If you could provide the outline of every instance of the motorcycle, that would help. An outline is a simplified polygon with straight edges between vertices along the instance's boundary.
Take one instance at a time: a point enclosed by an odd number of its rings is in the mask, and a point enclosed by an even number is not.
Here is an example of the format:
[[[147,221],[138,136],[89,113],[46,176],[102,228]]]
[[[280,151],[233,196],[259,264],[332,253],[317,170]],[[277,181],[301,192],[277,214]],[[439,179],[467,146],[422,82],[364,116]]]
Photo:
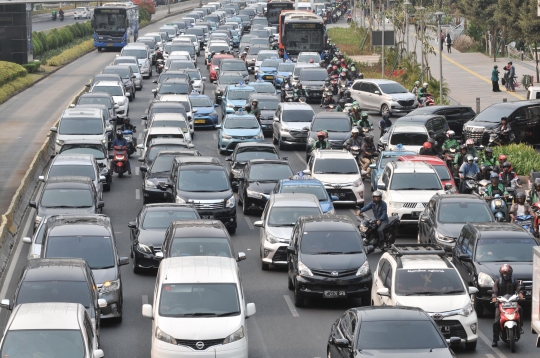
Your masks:
[[[326,107],[332,104],[335,104],[335,101],[333,97],[332,92],[328,89],[325,88],[323,94],[322,102],[322,106],[324,106]]]
[[[464,187],[465,186],[464,190],[466,190],[466,193],[470,194],[476,192],[477,190],[477,185],[478,185],[475,177],[471,176],[467,176],[462,180],[466,180],[465,181]]]
[[[136,150],[135,146],[133,142],[133,132],[135,131],[129,130],[122,130],[123,136],[126,140],[128,144],[127,149],[128,158],[132,157],[131,156]]]
[[[59,14],[59,19],[60,21],[64,21],[64,14]]]
[[[285,101],[288,102],[293,102],[295,101],[294,94],[293,90],[289,90],[285,91]]]
[[[497,302],[494,303],[498,305],[500,314],[500,336],[501,340],[509,344],[512,352],[515,352],[515,344],[520,338],[520,313],[518,301],[520,297],[516,294],[512,295],[513,296],[508,295],[497,297]]]
[[[485,197],[485,200],[490,202],[489,205],[492,212],[497,222],[508,222],[508,206],[505,200],[498,194],[493,197]]]
[[[538,237],[540,236],[540,230],[539,232],[540,226],[540,201],[537,202],[531,205],[532,209],[535,213],[536,215],[534,218],[534,228],[535,236]]]
[[[390,248],[394,244],[396,239],[397,229],[400,223],[399,217],[396,215],[389,216],[388,222],[387,226],[383,230],[384,237],[384,241],[383,246],[379,245],[379,239],[377,233],[377,229],[378,227],[375,219],[370,218],[363,214],[360,214],[360,218],[358,218],[359,223],[358,227],[362,236],[363,240],[365,246],[372,245],[375,247],[379,247],[383,251]]]
[[[477,182],[477,184],[476,193],[474,194],[480,195],[478,196],[483,197],[490,183],[490,181],[485,179],[483,179]]]
[[[533,234],[534,234],[534,228],[533,217],[530,215],[520,215],[516,217],[515,223],[523,228],[527,231]]]
[[[352,17],[350,13],[347,18],[347,24],[351,24],[349,23],[352,21]]]
[[[433,95],[428,93],[427,95],[426,93],[426,100],[424,105],[422,105],[422,101],[419,101],[419,106],[417,107],[423,107],[432,106],[436,105]]]
[[[57,17],[57,15],[58,14],[54,13],[52,15],[52,20],[55,21],[56,21]]]
[[[126,164],[128,159],[127,150],[126,146],[118,147],[120,146],[114,146],[113,161],[113,171],[118,174],[119,177],[122,177],[123,175],[127,170],[127,166]]]
[[[356,162],[360,164],[362,163],[359,163],[359,159],[361,151],[361,149],[359,146],[355,145],[356,146],[351,146],[349,149],[349,151],[354,158],[355,158]]]
[[[456,154],[456,150],[455,148],[451,148],[447,150],[446,150],[444,154],[444,159],[450,171],[453,171],[454,167],[454,162]]]
[[[489,147],[500,146],[505,145],[514,141],[515,137],[515,136],[512,132],[508,134],[508,140],[506,140],[505,135],[503,135],[499,132],[498,131],[490,130],[489,132],[488,130],[489,136],[488,145]]]
[[[331,78],[332,90],[333,95],[337,95],[338,93],[338,75],[333,75],[329,78]]]
[[[338,94],[338,99],[340,99],[344,97],[345,91],[346,91],[350,88],[349,87],[348,85],[341,84],[339,85]]]
[[[156,71],[159,75],[160,74],[163,72],[164,66],[164,61],[162,59],[158,59],[156,62]]]

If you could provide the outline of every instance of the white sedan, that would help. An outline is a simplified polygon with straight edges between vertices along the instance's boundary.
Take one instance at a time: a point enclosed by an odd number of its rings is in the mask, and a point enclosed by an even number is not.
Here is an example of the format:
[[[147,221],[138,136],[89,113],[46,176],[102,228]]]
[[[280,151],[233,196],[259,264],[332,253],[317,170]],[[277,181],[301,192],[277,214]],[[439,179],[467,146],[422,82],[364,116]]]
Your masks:
[[[91,18],[91,14],[90,10],[86,7],[77,7],[74,12],[74,18],[75,20],[83,18],[85,19],[89,19]]]

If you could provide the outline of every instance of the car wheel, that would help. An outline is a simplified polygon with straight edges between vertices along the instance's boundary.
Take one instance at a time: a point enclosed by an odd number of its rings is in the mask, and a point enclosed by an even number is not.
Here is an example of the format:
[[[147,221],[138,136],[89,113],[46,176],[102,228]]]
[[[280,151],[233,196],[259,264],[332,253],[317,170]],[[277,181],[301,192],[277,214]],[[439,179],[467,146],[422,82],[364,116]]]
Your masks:
[[[380,114],[383,115],[387,113],[390,115],[390,110],[387,104],[383,104],[381,107]]]
[[[273,144],[276,145],[278,144],[278,141],[276,137],[274,135],[273,138]]]
[[[280,150],[285,150],[285,145],[283,142],[282,144],[281,137],[278,141],[278,145]]]
[[[269,270],[269,264],[264,262],[264,261],[261,260],[261,268],[264,272],[265,271]]]
[[[138,263],[136,255],[133,255],[132,268],[134,273],[137,274],[141,273],[141,269],[142,268],[138,267]]]
[[[244,215],[248,215],[249,213],[249,209],[248,205],[247,200],[243,200],[242,205],[242,210]]]
[[[305,303],[305,299],[300,296],[298,287],[295,287],[294,294],[294,301],[295,307],[304,307]]]
[[[484,305],[479,301],[478,300],[476,294],[474,295],[472,295],[472,299],[474,308],[477,314],[478,319],[479,318],[483,318],[484,316]]]
[[[331,358],[332,357],[329,346],[327,349],[327,358]]]
[[[471,351],[476,349],[477,343],[477,341],[473,341],[475,342],[466,342],[465,345],[466,350],[467,350]]]

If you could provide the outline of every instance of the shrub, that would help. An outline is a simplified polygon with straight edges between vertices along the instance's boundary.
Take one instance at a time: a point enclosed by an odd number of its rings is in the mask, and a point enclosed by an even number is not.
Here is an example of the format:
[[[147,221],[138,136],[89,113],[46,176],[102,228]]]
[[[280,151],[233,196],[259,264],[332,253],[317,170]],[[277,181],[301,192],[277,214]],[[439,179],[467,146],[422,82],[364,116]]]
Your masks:
[[[154,1],[144,0],[134,0],[133,3],[138,5],[139,7],[139,12],[140,14],[142,9],[146,10],[146,11],[150,17],[148,18],[150,19],[152,14],[155,14],[155,6],[153,2]]]
[[[52,32],[51,32],[46,36],[47,47],[49,50],[54,49],[55,49],[60,46],[56,35]]]
[[[3,61],[0,61],[0,86],[4,85],[11,81],[15,80],[17,78],[26,76],[28,72],[25,68],[15,63]]]
[[[49,49],[48,47],[47,40],[47,36],[43,31],[39,31],[38,33],[37,31],[37,36],[39,39],[43,47],[43,51],[45,51]]]
[[[139,11],[139,23],[142,23],[144,21],[149,22],[150,18],[150,16],[145,8],[140,8]]]
[[[478,47],[477,46],[472,38],[467,35],[463,34],[455,39],[452,45],[457,51],[461,52],[465,52],[476,49]]]
[[[540,156],[532,146],[522,143],[518,144],[511,144],[507,146],[493,148],[494,157],[498,157],[501,153],[507,156],[509,162],[512,163],[513,169],[518,175],[524,175],[528,176],[531,170],[536,171],[540,170]]]
[[[60,66],[70,62],[80,57],[85,54],[94,50],[94,40],[87,40],[78,45],[64,51],[58,55],[50,58],[47,62],[47,65],[52,66]]]
[[[41,62],[39,61],[34,61],[27,64],[23,64],[22,67],[23,67],[29,72],[27,73],[32,73],[36,72],[39,68],[41,64]]]
[[[33,36],[32,38],[33,48],[33,55],[40,55],[43,51],[43,46],[41,43],[41,42],[37,36]]]
[[[10,82],[0,86],[0,103],[4,102],[20,91],[24,89],[33,85],[34,81],[32,77],[27,76],[23,77],[17,78]]]

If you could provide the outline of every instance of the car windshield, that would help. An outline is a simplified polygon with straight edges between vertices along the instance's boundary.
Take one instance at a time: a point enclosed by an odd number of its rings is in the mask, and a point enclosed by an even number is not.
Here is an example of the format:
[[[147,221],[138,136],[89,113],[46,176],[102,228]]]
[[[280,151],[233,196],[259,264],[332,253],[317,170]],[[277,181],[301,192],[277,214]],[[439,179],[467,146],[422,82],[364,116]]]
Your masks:
[[[58,129],[58,133],[64,135],[102,135],[104,130],[103,125],[103,120],[100,118],[75,118],[65,117],[60,120],[60,125]]]
[[[155,145],[151,147],[150,148],[148,154],[148,159],[153,161],[161,151],[166,150],[186,149],[186,146],[170,144],[168,145],[163,144],[165,145]]]
[[[392,178],[390,185],[390,190],[441,190],[442,186],[440,181],[438,177],[433,173],[395,173]]]
[[[158,83],[160,84],[164,82],[169,79],[189,79],[189,75],[187,74],[169,74],[166,72],[163,73],[159,75],[161,76],[158,79]]]
[[[195,66],[193,62],[184,60],[174,60],[170,63],[169,68],[169,70],[190,69],[195,69]]]
[[[203,169],[181,169],[178,178],[178,189],[182,191],[193,192],[223,192],[230,189],[227,173],[223,170]]]
[[[198,216],[194,210],[179,210],[172,207],[170,208],[166,208],[159,210],[153,210],[147,211],[144,217],[142,224],[142,228],[146,230],[151,230],[160,229],[164,230],[168,228],[173,221],[184,220],[194,220],[198,219]]]
[[[221,64],[221,71],[246,71],[246,66],[244,62],[242,61],[222,61]]]
[[[190,97],[190,100],[193,107],[214,107],[214,105],[211,99],[206,97]]]
[[[219,53],[222,51],[226,52],[230,50],[228,45],[226,44],[220,45],[222,44],[217,44],[219,45],[211,45],[209,48],[209,52],[212,53]]]
[[[136,64],[131,63],[127,63],[122,65],[128,66],[133,70],[131,71],[135,74],[136,73],[140,73],[139,68],[140,67]]]
[[[78,165],[74,164],[64,165],[60,165],[56,164],[51,166],[48,176],[48,179],[63,176],[78,176],[87,177],[93,180],[96,178],[94,167],[91,165]]]
[[[278,72],[292,72],[295,66],[295,64],[293,63],[280,63],[278,67]]]
[[[357,341],[357,349],[362,350],[393,350],[420,349],[429,350],[439,348],[443,349],[447,347],[437,328],[433,322],[427,318],[424,320],[394,320],[374,321],[361,325]],[[394,337],[389,340],[388,337]]]
[[[146,59],[148,58],[148,54],[146,50],[144,48],[132,49],[124,48],[121,53],[121,56],[133,56],[137,58],[138,59]]]
[[[281,227],[294,226],[299,217],[303,216],[320,215],[321,211],[316,207],[277,207],[273,206],[271,210],[268,217],[268,226],[275,227]]]
[[[35,330],[25,329],[23,330],[8,330],[7,334],[4,338],[0,353],[2,357],[44,357],[67,358],[82,358],[86,356],[85,351],[85,346],[82,335],[80,330],[45,329],[41,330]]]
[[[158,155],[152,164],[151,173],[159,173],[170,172],[171,166],[172,168],[172,163],[175,157],[174,155]]]
[[[218,80],[220,84],[237,84],[242,81],[243,81],[243,77],[240,75],[222,75]]]
[[[111,99],[106,97],[98,97],[84,96],[85,95],[81,96],[78,102],[78,105],[93,104],[99,104],[104,105],[109,108],[113,107],[112,106]]]
[[[267,82],[261,82],[263,81],[259,82],[250,83],[250,87],[251,85],[255,90],[258,93],[269,93],[274,94],[275,92],[275,88],[271,83]]]
[[[93,93],[98,92],[102,92],[111,94],[113,96],[122,96],[124,95],[121,87],[119,86],[105,86],[97,85],[93,87],[92,92]]]
[[[64,144],[60,150],[60,154],[89,154],[93,155],[96,160],[100,160],[105,159],[105,155],[103,146],[99,144]]]
[[[195,238],[174,238],[171,244],[170,251],[168,257],[202,256],[207,256],[232,257],[231,249],[228,240],[225,238],[204,238],[199,237]]]
[[[488,238],[479,240],[477,244],[475,256],[477,262],[533,262],[532,251],[534,246],[539,246],[533,238],[518,238],[508,237],[510,238],[490,239]]]
[[[311,131],[316,132],[326,130],[329,132],[347,132],[351,131],[351,121],[347,118],[317,118],[317,117],[313,120]]]
[[[395,279],[395,291],[396,295],[410,296],[421,295],[427,295],[431,296],[453,294],[465,294],[463,284],[457,272],[454,268],[448,269],[444,267],[439,269],[397,269]]]
[[[275,98],[277,99],[257,99],[258,101],[258,107],[262,110],[276,110],[280,102],[279,99]]]
[[[470,121],[473,122],[485,122],[500,123],[500,119],[503,117],[510,117],[517,108],[513,105],[498,104],[488,107],[478,114],[475,118]]]
[[[185,132],[187,132],[187,123],[183,120],[153,120],[151,126],[152,128],[161,127],[173,127],[180,128]]]
[[[41,206],[48,208],[79,208],[92,207],[94,202],[92,192],[90,189],[48,189],[50,188],[44,190],[41,199]]]
[[[356,231],[336,231],[332,232],[314,231],[304,231],[300,245],[300,249],[303,254],[313,255],[334,254],[354,254],[363,252],[363,246],[362,239]]]
[[[328,74],[324,68],[321,72],[321,70],[305,70],[305,69],[299,73],[299,80],[302,81],[323,81],[327,79],[328,75]]]
[[[237,90],[230,90],[228,93],[227,98],[231,100],[246,100],[248,99],[250,94],[255,93],[255,90],[241,90],[235,89]]]
[[[390,143],[392,145],[397,145],[399,144],[413,146],[422,146],[428,139],[427,133],[411,133],[407,132],[401,133],[394,132],[391,136]]]
[[[260,67],[268,67],[276,69],[278,66],[282,61],[280,60],[271,59],[267,59],[263,61]]]
[[[285,122],[312,122],[314,115],[314,111],[312,110],[298,109],[294,109],[289,110],[283,110],[282,113],[282,121]]]
[[[259,128],[259,125],[257,119],[253,116],[246,116],[242,117],[230,117],[226,118],[224,125],[225,130],[226,129],[255,129]]]
[[[383,168],[385,167],[387,163],[397,161],[398,157],[397,155],[395,156],[384,156],[381,160],[379,167],[379,168]],[[383,173],[379,173],[379,175],[381,174]]]
[[[164,50],[166,53],[170,53],[174,51],[190,51],[187,49],[193,49],[193,45],[191,41],[187,41],[185,42],[189,44],[189,46],[173,43],[166,44]]]
[[[184,45],[175,45],[175,47],[174,51],[184,51],[189,53],[191,55],[189,56],[194,56],[196,53],[195,49],[192,43],[185,42],[188,44]]]
[[[446,165],[432,165],[441,180],[442,181],[446,181],[451,179],[450,174]]]
[[[56,281],[23,281],[20,287],[17,295],[15,304],[49,302],[79,303],[85,307],[89,309],[90,305],[91,294],[86,281]]]
[[[281,189],[281,193],[301,193],[312,194],[316,196],[319,201],[327,201],[329,200],[327,192],[325,188],[321,185],[283,185]]]
[[[257,147],[251,148],[247,148],[243,148],[238,150],[236,154],[235,161],[238,162],[246,162],[253,159],[280,159],[274,148],[269,147],[265,148]]]
[[[123,79],[129,79],[130,75],[130,73],[129,68],[116,67],[114,68],[105,68],[102,73],[105,74],[117,74]]]
[[[252,165],[249,174],[249,179],[253,181],[277,181],[281,179],[287,179],[293,175],[292,171],[289,165],[284,164],[270,163],[266,164],[260,163],[261,164]]]
[[[264,49],[260,47],[250,47],[249,52],[248,50],[248,55],[250,56],[254,56],[258,55],[258,53],[262,50]]]
[[[233,283],[196,283],[192,284],[166,284],[162,285],[159,301],[159,315],[167,317],[199,317],[234,316],[240,314],[240,309],[237,286]]]
[[[439,204],[438,221],[441,223],[455,223],[478,222],[492,222],[493,220],[490,209],[488,207],[484,202],[442,202]]]
[[[397,83],[389,83],[387,84],[380,84],[378,85],[383,93],[388,94],[407,93],[408,91],[401,85]]]
[[[188,70],[189,78],[192,80],[201,80],[201,76],[199,71],[197,70]]]
[[[86,260],[91,269],[103,269],[115,267],[115,260],[114,249],[112,244],[112,240],[110,236],[90,236],[80,235],[78,236],[48,236],[45,241],[46,248],[44,257],[49,258],[81,258]]]
[[[340,158],[334,158],[330,159],[320,159],[315,161],[314,170],[313,168],[315,174],[358,174],[359,172],[358,166],[354,158],[338,159]]]
[[[179,101],[182,105],[184,107],[185,111],[191,111],[191,102],[189,101]],[[185,117],[187,114],[187,113],[183,113]]]
[[[165,82],[163,83],[162,83],[159,90],[159,94],[188,94],[189,92],[189,84],[187,83],[169,83]]]

